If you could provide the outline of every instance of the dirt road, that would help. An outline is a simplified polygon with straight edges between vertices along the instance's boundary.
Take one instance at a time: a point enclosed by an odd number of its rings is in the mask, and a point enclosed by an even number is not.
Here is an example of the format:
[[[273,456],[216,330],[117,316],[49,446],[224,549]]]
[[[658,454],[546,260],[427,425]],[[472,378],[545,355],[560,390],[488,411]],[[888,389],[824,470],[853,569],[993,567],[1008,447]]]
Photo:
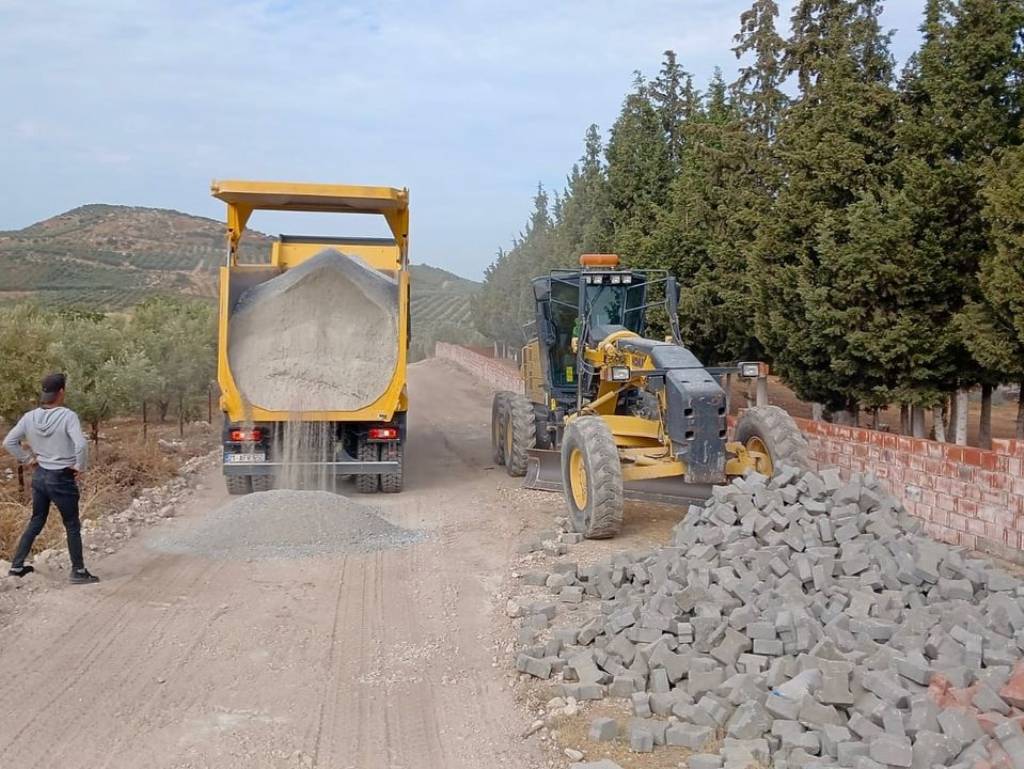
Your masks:
[[[505,510],[497,472],[489,469],[489,394],[448,363],[429,360],[410,369],[411,418],[406,493],[372,498],[392,523],[429,531],[426,541],[404,549],[293,560],[230,561],[157,553],[141,540],[93,567],[105,580],[95,587],[61,586],[33,597],[33,605],[0,632],[0,767],[35,768],[322,767],[330,769],[415,769],[539,765],[541,757],[518,736],[524,727],[503,673],[505,655],[494,648],[500,634],[498,587],[507,570],[519,524]],[[216,472],[173,526],[195,526],[204,513],[228,501]]]

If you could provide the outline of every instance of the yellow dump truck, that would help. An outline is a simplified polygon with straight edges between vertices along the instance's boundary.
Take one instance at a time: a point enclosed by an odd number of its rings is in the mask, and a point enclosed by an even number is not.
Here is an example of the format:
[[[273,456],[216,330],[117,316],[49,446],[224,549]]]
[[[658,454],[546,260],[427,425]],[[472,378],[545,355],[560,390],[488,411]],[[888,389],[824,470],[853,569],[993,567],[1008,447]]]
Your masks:
[[[212,195],[227,204],[227,258],[220,270],[219,303],[218,374],[224,417],[223,466],[228,492],[236,495],[277,486],[332,488],[340,476],[353,476],[360,492],[396,492],[402,489],[407,403],[406,370],[409,341],[408,192],[396,188],[230,180],[212,182]],[[280,235],[272,244],[268,262],[239,263],[239,245],[250,216],[256,210],[372,214],[385,218],[391,238],[335,237]]]

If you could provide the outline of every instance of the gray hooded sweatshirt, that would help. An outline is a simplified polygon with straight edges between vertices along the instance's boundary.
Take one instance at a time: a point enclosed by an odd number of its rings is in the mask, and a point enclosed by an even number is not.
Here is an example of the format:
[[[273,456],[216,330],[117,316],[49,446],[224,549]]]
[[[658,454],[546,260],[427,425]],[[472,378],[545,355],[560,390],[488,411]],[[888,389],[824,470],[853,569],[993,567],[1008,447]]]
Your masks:
[[[87,462],[87,440],[82,430],[78,416],[71,410],[63,406],[51,408],[38,408],[26,413],[4,439],[3,446],[22,464],[29,462],[34,455],[40,467],[50,470],[58,470],[71,467],[84,472]],[[24,440],[32,448],[32,454],[25,450],[20,443]]]

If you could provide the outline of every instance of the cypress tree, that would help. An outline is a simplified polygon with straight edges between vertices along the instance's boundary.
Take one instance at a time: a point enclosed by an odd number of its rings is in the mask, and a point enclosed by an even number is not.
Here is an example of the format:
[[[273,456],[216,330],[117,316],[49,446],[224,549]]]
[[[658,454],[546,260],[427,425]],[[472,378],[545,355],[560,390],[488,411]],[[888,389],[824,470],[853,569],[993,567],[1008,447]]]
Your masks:
[[[952,389],[983,383],[986,393],[1007,373],[992,367],[995,361],[983,351],[997,327],[995,314],[985,307],[978,275],[993,247],[983,211],[982,189],[993,149],[1020,144],[1021,94],[1021,30],[1024,20],[1021,0],[928,0],[922,30],[925,42],[906,67],[901,88],[904,106],[898,137],[901,147],[900,171],[904,193],[904,214],[912,222],[907,241],[918,251],[919,272],[932,282],[931,312],[933,329],[921,328],[920,339],[946,371],[942,381],[910,371],[905,378],[905,390]]]
[[[627,95],[620,114],[612,128],[606,151],[607,200],[612,231],[611,246],[631,263],[642,263],[653,255],[643,253],[642,245],[655,228],[659,211],[667,202],[669,185],[673,175],[668,144],[661,119],[651,97],[649,89],[641,74],[637,72],[633,91]]]
[[[733,50],[738,59],[752,54],[752,60],[740,68],[739,76],[733,87],[738,104],[743,111],[752,131],[768,143],[775,137],[780,118],[789,100],[782,90],[784,79],[782,60],[786,43],[776,30],[775,22],[779,13],[777,3],[773,0],[755,0],[752,6],[740,16],[740,31],[734,38],[736,44]]]
[[[980,299],[968,301],[958,317],[958,324],[967,347],[974,359],[999,382],[1015,382],[1020,386],[1016,424],[1016,437],[1024,440],[1024,191],[1024,146],[1019,145],[1003,151],[999,160],[992,168],[983,193],[985,204],[983,212],[993,246],[982,258],[979,275]]]
[[[885,359],[894,353],[878,342],[878,332],[889,327],[899,313],[899,299],[891,296],[886,306],[879,303],[895,228],[887,219],[893,190],[890,165],[895,152],[896,97],[891,87],[892,60],[888,50],[889,35],[881,31],[878,21],[879,5],[872,0],[801,0],[793,11],[793,34],[788,43],[784,71],[796,74],[801,88],[800,98],[787,112],[779,128],[775,150],[785,182],[760,233],[752,261],[757,330],[776,367],[801,398],[823,403],[835,411],[856,412],[861,403],[876,405],[886,402],[890,385]]]

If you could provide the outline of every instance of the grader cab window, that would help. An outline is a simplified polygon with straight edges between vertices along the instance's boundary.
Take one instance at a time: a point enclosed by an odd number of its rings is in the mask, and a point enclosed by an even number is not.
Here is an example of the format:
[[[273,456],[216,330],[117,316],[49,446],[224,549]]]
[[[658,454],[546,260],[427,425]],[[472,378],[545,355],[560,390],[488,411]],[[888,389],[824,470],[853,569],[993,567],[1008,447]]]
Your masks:
[[[574,275],[570,278],[556,278],[551,281],[550,314],[555,339],[548,352],[552,376],[552,385],[556,387],[574,387],[577,379],[576,356],[571,344],[573,338],[578,336],[582,327],[582,321],[579,315],[579,275]],[[643,330],[645,293],[645,284],[639,281],[630,285],[606,282],[599,284],[584,284],[587,294],[585,306],[589,308],[588,328],[621,326],[640,334]]]

